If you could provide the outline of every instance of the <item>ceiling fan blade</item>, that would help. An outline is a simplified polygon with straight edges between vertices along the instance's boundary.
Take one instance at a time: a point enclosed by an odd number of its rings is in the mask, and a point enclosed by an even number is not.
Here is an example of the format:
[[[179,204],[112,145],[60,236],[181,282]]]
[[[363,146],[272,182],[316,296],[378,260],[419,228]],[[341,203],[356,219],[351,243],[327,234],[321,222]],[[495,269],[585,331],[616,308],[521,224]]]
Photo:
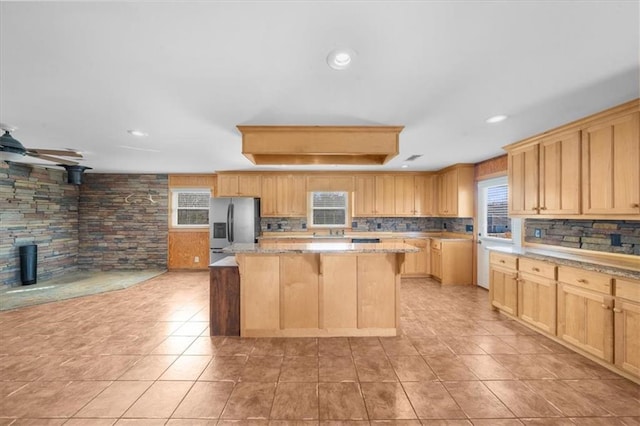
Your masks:
[[[62,150],[40,149],[27,149],[28,152],[38,154],[47,154],[61,156],[80,158],[83,158],[82,154],[74,151],[68,150]]]
[[[28,152],[25,154],[31,157],[42,159],[60,164],[72,166],[74,165],[78,165],[80,163],[73,161],[69,160],[51,156],[32,152]]]

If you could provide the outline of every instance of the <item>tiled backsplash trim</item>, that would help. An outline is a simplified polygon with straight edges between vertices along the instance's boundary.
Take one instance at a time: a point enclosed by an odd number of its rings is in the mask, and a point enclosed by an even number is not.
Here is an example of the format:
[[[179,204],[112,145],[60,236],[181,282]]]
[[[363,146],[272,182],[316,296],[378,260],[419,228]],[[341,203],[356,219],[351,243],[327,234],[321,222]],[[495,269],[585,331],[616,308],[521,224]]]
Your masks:
[[[352,231],[374,232],[378,231],[383,232],[437,232],[445,230],[450,232],[467,233],[471,234],[473,231],[467,231],[467,225],[473,225],[473,220],[469,218],[389,218],[377,217],[375,218],[354,218],[351,225]],[[261,218],[261,228],[263,232],[294,231],[298,232],[307,230],[307,222],[306,218]]]
[[[21,285],[20,276],[19,246],[34,244],[38,245],[37,268],[37,281],[58,277],[64,273],[76,270],[76,262],[78,254],[78,186],[66,183],[66,174],[64,170],[46,168],[0,161],[0,284],[8,286]]]
[[[535,243],[606,252],[640,255],[640,221],[607,221],[585,220],[567,220],[561,219],[555,220],[525,219],[525,241]],[[620,236],[621,246],[612,246],[612,234]],[[540,230],[540,238],[535,237],[536,229]]]
[[[82,270],[119,270],[153,268],[167,268],[168,210],[168,175],[112,174],[103,174],[91,173],[84,176],[84,183],[80,186],[79,215],[79,246],[78,267]],[[150,195],[154,202],[148,200]]]

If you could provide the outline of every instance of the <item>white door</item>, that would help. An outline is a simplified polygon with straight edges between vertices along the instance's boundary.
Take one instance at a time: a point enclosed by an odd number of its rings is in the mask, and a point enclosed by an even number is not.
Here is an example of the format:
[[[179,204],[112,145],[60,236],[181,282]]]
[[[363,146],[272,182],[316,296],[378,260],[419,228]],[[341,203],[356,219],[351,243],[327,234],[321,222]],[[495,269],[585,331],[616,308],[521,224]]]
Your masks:
[[[478,244],[477,257],[477,277],[478,285],[485,288],[489,289],[489,252],[486,247],[497,246],[521,246],[521,219],[512,219],[508,217],[508,193],[507,176],[485,180],[478,182],[477,240]]]

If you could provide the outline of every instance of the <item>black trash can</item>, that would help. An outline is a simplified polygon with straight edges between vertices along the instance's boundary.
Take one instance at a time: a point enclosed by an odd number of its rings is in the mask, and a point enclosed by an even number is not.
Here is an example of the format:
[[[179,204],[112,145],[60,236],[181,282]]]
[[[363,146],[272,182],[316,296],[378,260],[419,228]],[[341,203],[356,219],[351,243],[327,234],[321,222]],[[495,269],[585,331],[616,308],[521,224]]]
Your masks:
[[[26,245],[19,247],[20,261],[21,281],[23,285],[35,284],[37,281],[37,245]]]

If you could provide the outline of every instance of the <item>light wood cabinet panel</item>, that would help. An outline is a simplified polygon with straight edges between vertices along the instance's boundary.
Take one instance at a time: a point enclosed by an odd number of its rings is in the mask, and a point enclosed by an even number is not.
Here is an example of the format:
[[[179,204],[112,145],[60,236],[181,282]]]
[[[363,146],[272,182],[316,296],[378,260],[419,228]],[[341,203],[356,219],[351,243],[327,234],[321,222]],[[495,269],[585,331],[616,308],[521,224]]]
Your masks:
[[[318,315],[318,292],[319,256],[312,254],[298,254],[294,255],[280,255],[280,278],[281,328],[319,328]]]
[[[261,176],[253,174],[218,174],[217,179],[217,186],[216,197],[260,197],[261,193]]]
[[[583,212],[587,214],[604,214],[608,215],[623,214],[640,215],[640,134],[639,113],[634,113],[585,128],[582,133],[583,205]]]
[[[353,256],[333,255],[324,255],[322,260],[320,282],[321,288],[320,292],[321,296],[320,305],[321,309],[320,318],[323,323],[319,327],[330,329],[357,328],[357,293],[357,258]]]
[[[556,335],[556,284],[555,280],[523,273],[518,277],[518,318],[549,334]]]
[[[434,200],[435,190],[434,186],[435,182],[435,178],[432,174],[427,176],[414,176],[414,183],[415,187],[414,192],[414,208],[416,216],[431,216],[435,214],[434,207]]]
[[[573,131],[556,135],[548,138],[544,138],[539,147],[539,195],[540,199],[539,210],[540,215],[579,214],[581,210],[580,201],[580,183],[581,179],[580,166],[580,131]]]
[[[615,365],[621,369],[640,377],[640,303],[636,303],[618,298],[615,301],[614,315],[615,339]],[[635,285],[640,286],[640,281]]]
[[[439,280],[442,278],[442,252],[440,248],[435,248],[431,245],[430,256],[431,272],[431,276]]]
[[[510,215],[528,215],[537,214],[539,205],[538,196],[538,172],[539,174],[538,159],[539,149],[538,145],[533,145],[513,150],[508,152],[508,178],[509,192],[508,196],[509,212]]]
[[[375,216],[375,200],[376,196],[375,187],[376,185],[375,180],[375,176],[371,175],[364,176],[355,176],[355,185],[354,216],[359,217]]]
[[[357,263],[358,285],[358,328],[372,327],[377,328],[388,328],[396,326],[396,303],[385,303],[385,301],[395,301],[397,290],[387,284],[395,279],[394,273],[397,269],[395,254],[386,254],[382,255],[359,255]]]
[[[406,244],[412,245],[420,249],[420,252],[416,253],[406,253],[402,272],[403,275],[420,276],[426,276],[430,274],[430,247],[428,239],[406,239],[402,241]]]
[[[438,207],[437,206],[438,215],[450,217],[473,217],[475,185],[474,180],[474,170],[473,165],[460,165],[444,171],[438,175],[436,179]]]
[[[575,346],[593,355],[610,363],[613,363],[613,297],[565,284],[558,283],[558,298],[557,313],[558,317],[557,330],[558,337]]]
[[[395,212],[395,177],[392,175],[383,175],[381,176],[375,176],[375,211],[377,215],[388,216],[394,216]]]
[[[280,267],[279,256],[260,255],[262,256],[235,256],[238,262],[241,279],[241,335],[245,335],[252,330],[277,330],[281,329],[280,310]]]
[[[210,250],[209,241],[209,231],[207,229],[203,231],[175,231],[169,232],[168,239],[168,269],[172,270],[187,269],[207,270],[209,263]]]
[[[262,177],[261,188],[261,216],[266,217],[278,217],[277,204],[277,193],[276,176],[270,175],[266,175]]]
[[[415,203],[416,194],[415,191],[415,182],[413,174],[408,176],[396,175],[395,178],[395,214],[403,216],[412,216],[416,214]]]
[[[307,213],[306,208],[307,203],[306,182],[305,177],[301,175],[277,175],[273,176],[265,175],[262,177],[261,194],[261,216],[266,217],[306,217]]]
[[[518,312],[518,291],[517,272],[512,270],[490,265],[490,298],[492,306],[510,315],[516,316]]]

